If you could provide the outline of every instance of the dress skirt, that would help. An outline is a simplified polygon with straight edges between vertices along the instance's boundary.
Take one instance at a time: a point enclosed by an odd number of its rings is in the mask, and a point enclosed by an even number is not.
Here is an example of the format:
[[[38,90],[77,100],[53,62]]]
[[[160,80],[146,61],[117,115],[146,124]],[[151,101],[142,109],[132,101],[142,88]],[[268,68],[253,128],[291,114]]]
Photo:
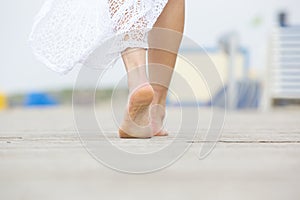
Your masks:
[[[77,66],[87,65],[89,67],[99,67],[104,68],[110,66],[113,62],[115,58],[119,56],[121,52],[130,47],[136,47],[147,48],[147,30],[151,29],[169,0],[46,0],[36,17],[29,40],[31,46],[36,57],[44,63],[50,68],[58,73],[65,74]]]

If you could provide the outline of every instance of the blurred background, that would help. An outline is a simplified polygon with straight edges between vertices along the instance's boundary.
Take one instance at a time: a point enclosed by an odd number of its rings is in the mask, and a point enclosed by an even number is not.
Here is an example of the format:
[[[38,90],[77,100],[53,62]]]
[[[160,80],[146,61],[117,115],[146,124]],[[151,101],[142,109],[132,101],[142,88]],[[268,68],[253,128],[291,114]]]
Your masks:
[[[284,105],[297,104],[300,97],[300,25],[300,0],[256,0],[248,1],[232,0],[224,1],[220,0],[202,1],[186,0],[186,24],[185,35],[189,37],[205,48],[206,52],[201,49],[190,49],[183,47],[183,51],[189,51],[192,56],[200,57],[208,54],[220,73],[230,97],[228,106],[233,109],[240,108],[268,109],[275,105]],[[1,60],[0,73],[0,109],[9,107],[22,106],[70,104],[73,85],[79,69],[75,69],[67,75],[62,76],[57,74],[35,59],[27,42],[28,36],[30,32],[34,17],[45,0],[31,0],[23,1],[12,0],[1,2],[0,13],[1,30],[0,35],[1,44],[0,49]],[[219,86],[212,93],[212,99],[206,93],[201,80],[195,80],[194,85],[200,93],[197,97],[197,101],[204,105],[214,104],[224,106],[225,102],[219,102],[218,97],[223,95]],[[112,88],[125,72],[120,62],[103,81],[104,92],[99,95],[104,98],[108,98]],[[177,70],[188,76],[194,72],[188,70],[184,71],[184,64],[179,58]],[[191,103],[188,96],[184,98],[186,102]],[[169,104],[172,105],[172,97],[169,97]]]
[[[87,104],[91,106],[72,107],[72,91],[79,69],[75,69],[66,75],[60,75],[52,71],[34,57],[27,40],[36,14],[45,0],[2,0],[0,4],[0,153],[0,199],[32,200],[37,199],[49,200],[105,199],[214,199],[229,200],[242,199],[300,200],[300,164],[300,35],[300,0],[294,0],[186,0],[186,22],[185,35],[203,47],[183,45],[177,62],[176,71],[186,79],[196,96],[189,95],[176,80],[170,85],[182,92],[180,105],[185,105],[186,111],[198,111],[193,107],[200,104],[198,124],[199,136],[191,140],[187,136],[192,126],[177,134],[183,118],[176,96],[169,95],[166,122],[170,136],[165,139],[158,137],[148,140],[118,140],[115,116],[122,116],[127,99],[126,80],[121,85],[114,97],[116,107],[109,104],[113,89],[126,73],[121,61],[107,71],[96,94],[98,107],[93,107],[89,90],[83,90],[76,93],[76,104]],[[115,146],[122,150],[132,152],[148,150],[155,152],[164,148],[173,142],[181,148],[182,143],[193,144],[191,149],[175,164],[164,170],[154,174],[136,175],[120,174],[102,165],[86,152],[85,146],[79,138],[78,125],[84,125],[84,135],[91,139],[97,148],[109,157],[109,147],[103,141],[108,140]],[[217,140],[216,148],[208,157],[202,160],[196,159],[204,144],[214,145]],[[105,131],[105,138],[98,129],[90,125],[89,108],[95,108],[97,121]],[[193,66],[189,64],[188,60],[195,60],[205,76],[198,76]],[[224,122],[223,109],[210,109],[214,105],[234,110],[227,113]],[[222,123],[222,134],[220,138],[212,138],[217,134],[208,134],[209,128],[214,133],[219,133],[217,128]],[[133,164],[124,158],[118,157],[119,163],[125,166]],[[216,74],[210,73],[212,68],[216,69],[224,84],[220,83],[216,78]],[[194,121],[190,114],[186,121]],[[86,120],[75,121],[80,116]],[[146,164],[152,165],[151,161],[145,160]],[[207,88],[207,79],[211,84]],[[158,156],[158,160],[165,156]]]

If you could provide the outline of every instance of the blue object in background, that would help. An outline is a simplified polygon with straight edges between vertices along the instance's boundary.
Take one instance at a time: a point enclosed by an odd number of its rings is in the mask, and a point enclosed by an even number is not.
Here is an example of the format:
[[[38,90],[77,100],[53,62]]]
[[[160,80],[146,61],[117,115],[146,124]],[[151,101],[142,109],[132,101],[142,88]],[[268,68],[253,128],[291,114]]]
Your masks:
[[[281,12],[278,14],[278,18],[279,26],[282,27],[287,27],[288,25],[287,19],[288,21],[287,17],[288,17],[286,12]]]
[[[37,93],[29,93],[26,97],[24,105],[27,107],[40,106],[51,106],[58,105],[58,101],[56,99],[45,93],[39,92],[40,93],[36,92]]]
[[[261,95],[261,86],[259,82],[250,80],[245,80],[243,81],[238,81],[237,84],[237,89],[235,99],[236,97],[236,104],[235,108],[238,109],[257,109],[259,106]],[[220,98],[222,101],[224,98],[224,90],[222,90],[216,94],[212,99],[212,100],[209,104],[209,106],[214,106],[225,107],[225,102],[221,101],[220,102]],[[227,92],[229,86],[225,86],[225,92]]]

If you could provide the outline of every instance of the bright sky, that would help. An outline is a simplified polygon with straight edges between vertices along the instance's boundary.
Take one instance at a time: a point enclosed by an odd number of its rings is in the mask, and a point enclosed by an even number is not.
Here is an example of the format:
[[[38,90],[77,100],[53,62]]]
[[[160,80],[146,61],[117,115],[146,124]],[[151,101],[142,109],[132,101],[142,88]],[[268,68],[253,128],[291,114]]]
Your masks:
[[[276,21],[276,13],[281,10],[287,10],[289,13],[289,21],[293,24],[300,24],[300,1],[298,0],[232,0],[211,0],[207,1],[195,0],[186,0],[186,35],[203,46],[208,47],[216,46],[220,36],[227,32],[236,31],[239,33],[241,45],[247,47],[251,53],[251,67],[261,70],[265,67],[267,39],[271,29]],[[61,76],[49,70],[41,63],[34,58],[27,43],[27,38],[30,31],[34,15],[37,13],[44,0],[28,0],[24,1],[16,0],[5,0],[0,2],[0,22],[1,26],[0,37],[1,42],[0,51],[1,55],[0,78],[0,91],[11,93],[36,90],[51,89],[56,89],[68,87],[72,87],[74,81],[76,77],[76,70],[65,76]],[[108,80],[117,79],[124,73],[124,69],[116,69],[112,73],[113,78]]]

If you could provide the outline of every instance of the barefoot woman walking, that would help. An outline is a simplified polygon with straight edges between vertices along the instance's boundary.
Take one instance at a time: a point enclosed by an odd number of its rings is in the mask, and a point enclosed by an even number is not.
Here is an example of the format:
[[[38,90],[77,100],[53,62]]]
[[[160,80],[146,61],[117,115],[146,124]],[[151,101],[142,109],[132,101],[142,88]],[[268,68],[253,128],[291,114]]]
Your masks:
[[[66,73],[78,65],[83,65],[89,63],[89,59],[94,59],[91,55],[95,54],[95,50],[105,42],[116,35],[121,34],[130,37],[130,32],[136,33],[142,30],[157,28],[168,30],[178,33],[182,33],[184,28],[184,0],[47,0],[37,16],[33,28],[30,38],[31,45],[36,56],[50,68],[60,73]],[[123,61],[128,72],[129,102],[125,112],[124,120],[120,127],[119,132],[120,137],[125,138],[135,137],[136,138],[146,138],[154,136],[164,136],[168,134],[163,128],[163,124],[168,86],[171,79],[172,73],[164,74],[163,80],[167,84],[162,85],[151,83],[151,79],[155,79],[157,69],[162,66],[166,66],[172,70],[174,68],[177,56],[177,51],[179,47],[181,38],[175,37],[170,36],[162,36],[164,40],[168,40],[175,47],[175,51],[168,51],[149,47],[147,55],[145,46],[138,42],[124,42],[125,45],[121,45],[118,53],[122,55]],[[98,56],[103,59],[98,61],[99,65],[108,65],[110,56],[110,52],[105,55]],[[146,60],[148,60],[150,83],[146,74]],[[132,37],[129,40],[139,39]],[[125,36],[124,41],[128,40]]]

